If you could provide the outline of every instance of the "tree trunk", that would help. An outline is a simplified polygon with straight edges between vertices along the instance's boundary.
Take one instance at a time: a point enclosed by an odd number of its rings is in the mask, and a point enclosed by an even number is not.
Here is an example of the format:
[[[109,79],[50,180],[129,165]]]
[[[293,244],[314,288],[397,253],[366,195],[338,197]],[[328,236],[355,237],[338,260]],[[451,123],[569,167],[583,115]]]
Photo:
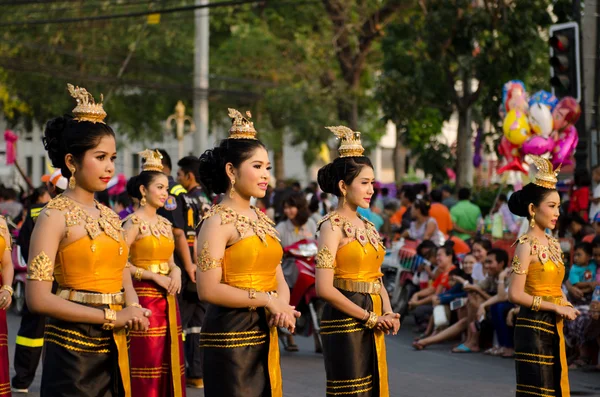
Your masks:
[[[284,152],[284,142],[283,133],[277,135],[280,136],[279,141],[277,145],[274,145],[273,153],[274,163],[274,173],[276,181],[285,180]]]
[[[394,179],[398,184],[405,173],[405,152],[402,143],[402,133],[399,131],[401,130],[398,125],[396,128],[396,143],[393,154]]]
[[[456,153],[457,159],[457,187],[467,187],[472,186],[473,180],[473,155],[472,138],[473,134],[471,126],[471,109],[470,98],[472,93],[471,86],[471,78],[470,73],[466,72],[463,75],[463,94],[458,107],[458,114],[459,118],[457,138],[457,149]]]

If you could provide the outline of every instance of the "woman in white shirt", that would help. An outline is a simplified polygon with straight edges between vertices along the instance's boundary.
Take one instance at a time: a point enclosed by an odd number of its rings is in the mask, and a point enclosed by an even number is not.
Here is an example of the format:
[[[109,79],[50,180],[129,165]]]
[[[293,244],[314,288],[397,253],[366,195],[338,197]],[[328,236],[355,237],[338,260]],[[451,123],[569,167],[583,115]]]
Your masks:
[[[286,218],[287,219],[277,224],[276,228],[279,233],[281,243],[284,248],[297,242],[304,239],[316,239],[317,224],[310,217],[310,213],[307,202],[303,193],[292,193],[292,194],[284,200],[283,207],[283,211]]]
[[[403,233],[403,237],[418,241],[431,240],[439,247],[445,243],[445,238],[438,226],[437,222],[434,218],[429,216],[430,203],[422,199],[419,199],[414,202],[411,208],[411,215],[414,221],[411,221],[409,229]]]

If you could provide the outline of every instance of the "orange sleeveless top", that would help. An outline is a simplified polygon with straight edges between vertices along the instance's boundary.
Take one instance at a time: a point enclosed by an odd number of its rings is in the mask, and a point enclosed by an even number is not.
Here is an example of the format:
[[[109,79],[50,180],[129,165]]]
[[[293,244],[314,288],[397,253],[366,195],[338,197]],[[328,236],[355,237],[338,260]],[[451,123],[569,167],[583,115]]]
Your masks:
[[[558,240],[547,234],[547,237],[550,244],[547,246],[541,244],[535,237],[527,235],[523,235],[516,241],[520,244],[527,242],[531,245],[531,255],[535,257],[530,263],[527,273],[524,291],[532,296],[555,297],[562,297],[562,292],[561,287],[565,274],[565,269],[562,252]],[[513,261],[513,269],[515,265]]]
[[[160,216],[157,224],[151,224],[141,219],[136,215],[132,213],[125,221],[130,220],[139,227],[140,238],[133,242],[130,248],[129,256],[132,264],[155,273],[165,274],[169,274],[169,261],[174,251],[175,246],[173,237],[171,232],[172,228],[171,223],[166,219]]]

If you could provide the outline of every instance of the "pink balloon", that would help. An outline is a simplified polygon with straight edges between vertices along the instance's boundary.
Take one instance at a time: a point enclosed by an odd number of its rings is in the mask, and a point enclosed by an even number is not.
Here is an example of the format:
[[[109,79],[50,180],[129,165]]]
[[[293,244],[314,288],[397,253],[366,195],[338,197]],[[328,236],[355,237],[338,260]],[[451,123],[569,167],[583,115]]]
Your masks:
[[[559,134],[559,136],[553,151],[552,159],[551,160],[554,167],[556,167],[561,164],[565,165],[570,164],[570,158],[573,154],[575,150],[578,143],[578,133],[575,127],[571,125],[569,126]]]
[[[525,142],[522,146],[522,150],[523,154],[527,154],[540,156],[548,152],[552,151],[556,144],[556,143],[552,137],[546,138],[540,135],[534,135]]]
[[[497,173],[500,174],[507,171],[518,171],[526,173],[523,164],[521,153],[519,150],[519,146],[512,144],[504,135],[501,139],[498,149],[500,155],[505,158],[507,163],[503,166],[498,168]]]

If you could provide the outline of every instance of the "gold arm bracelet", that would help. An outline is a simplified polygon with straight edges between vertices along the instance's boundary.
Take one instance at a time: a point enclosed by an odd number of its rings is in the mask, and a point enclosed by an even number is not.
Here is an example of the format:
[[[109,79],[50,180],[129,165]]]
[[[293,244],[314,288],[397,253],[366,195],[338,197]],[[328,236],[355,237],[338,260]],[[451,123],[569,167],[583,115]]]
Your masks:
[[[0,287],[0,291],[7,291],[12,298],[14,292],[13,288],[9,285],[2,285],[2,287]]]
[[[44,251],[41,251],[31,262],[28,267],[27,280],[48,281],[53,281],[53,265],[51,260]]]
[[[373,329],[377,323],[378,317],[378,315],[374,312],[370,312],[369,317],[365,324],[365,326],[369,329]]]
[[[539,311],[541,306],[542,298],[539,296],[534,296],[531,308],[532,311]]]
[[[319,250],[316,256],[315,263],[315,268],[322,269],[335,269],[335,259],[333,255],[327,246],[325,246]]]
[[[110,330],[114,329],[116,320],[117,320],[117,316],[116,311],[113,310],[105,307],[104,312],[104,317],[107,322],[102,325],[102,329],[105,330]]]
[[[142,281],[142,278],[144,270],[143,268],[137,268],[134,275],[134,279],[137,281]]]

